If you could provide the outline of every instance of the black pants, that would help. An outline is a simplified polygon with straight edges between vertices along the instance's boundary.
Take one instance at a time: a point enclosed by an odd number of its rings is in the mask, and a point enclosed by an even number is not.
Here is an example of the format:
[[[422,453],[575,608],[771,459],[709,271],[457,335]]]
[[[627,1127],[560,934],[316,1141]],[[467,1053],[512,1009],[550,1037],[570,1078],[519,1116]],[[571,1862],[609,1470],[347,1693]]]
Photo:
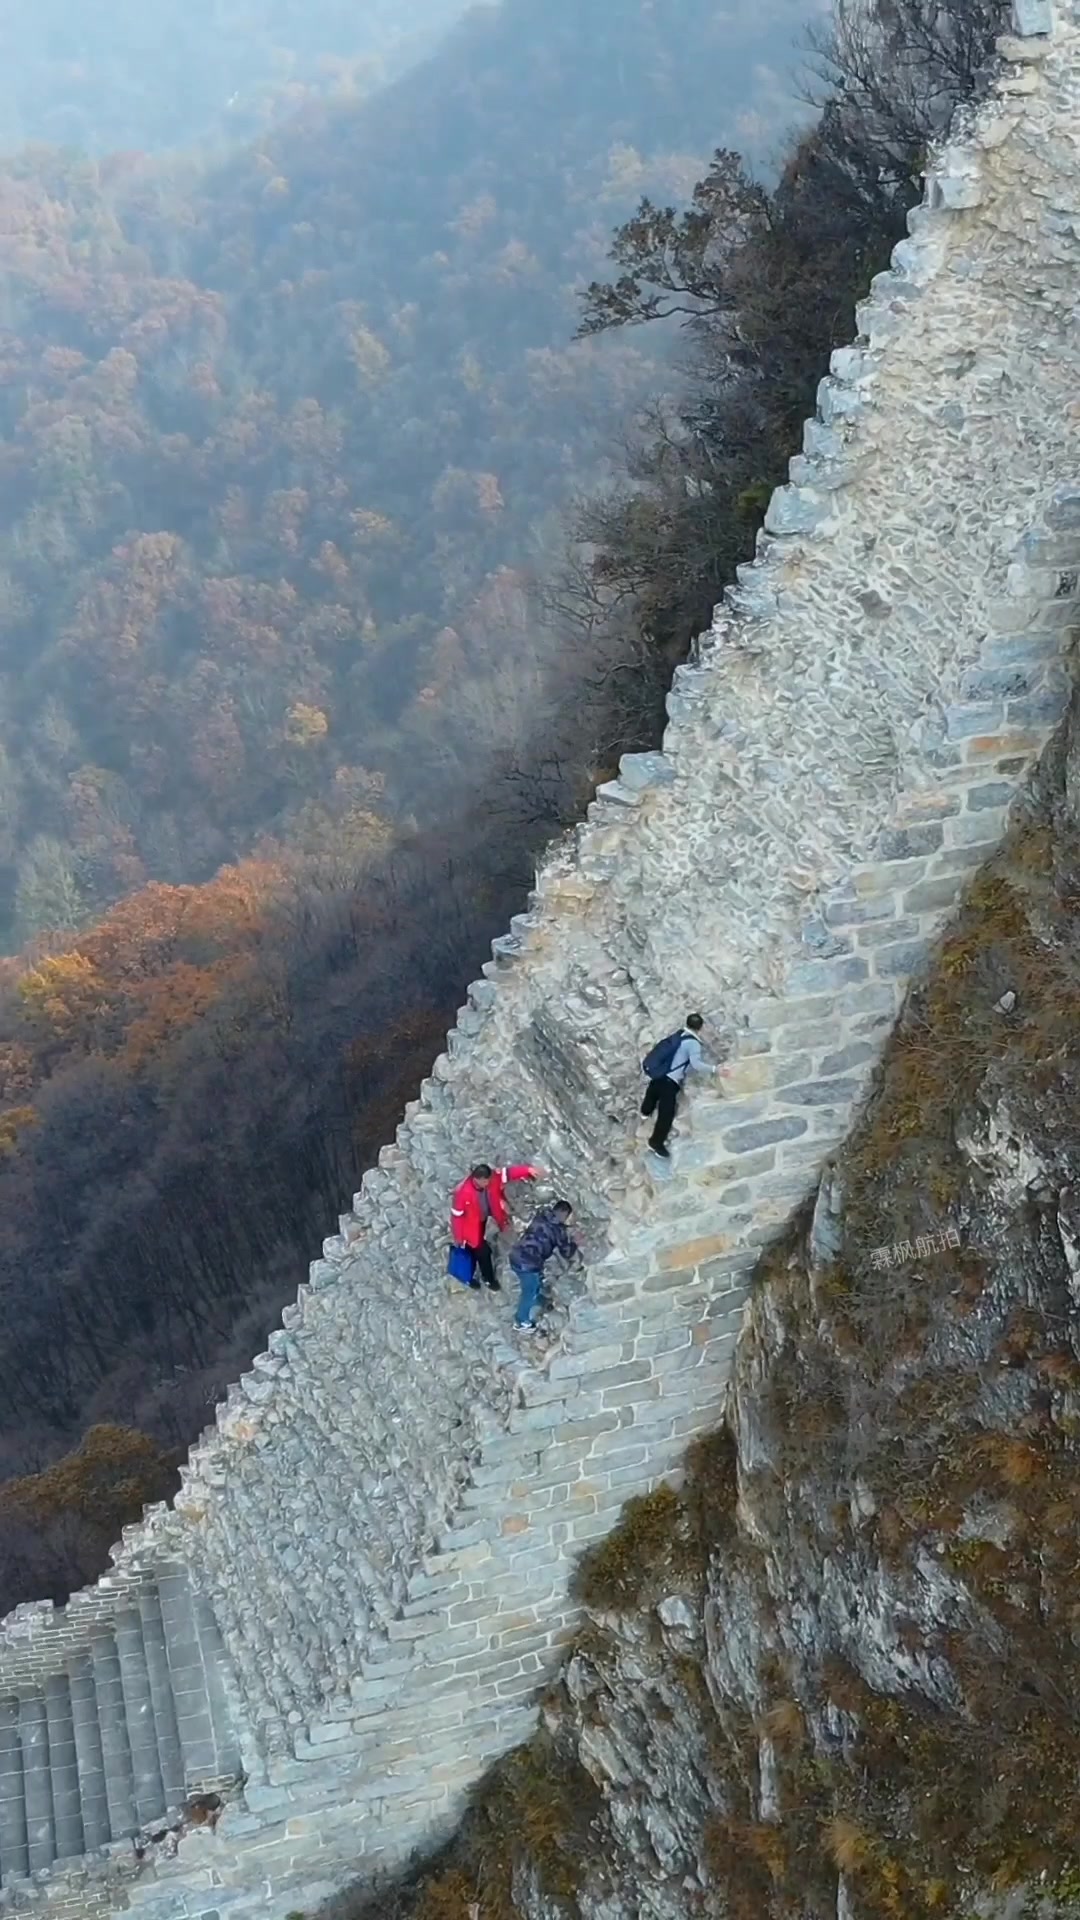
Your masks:
[[[493,1289],[496,1285],[493,1252],[490,1242],[485,1238],[478,1248],[474,1249],[474,1279],[478,1271],[480,1277],[488,1287]]]
[[[674,1122],[680,1091],[678,1084],[667,1076],[660,1079],[650,1081],[641,1107],[641,1114],[647,1117],[655,1112],[656,1118],[649,1145],[657,1149],[665,1144]]]

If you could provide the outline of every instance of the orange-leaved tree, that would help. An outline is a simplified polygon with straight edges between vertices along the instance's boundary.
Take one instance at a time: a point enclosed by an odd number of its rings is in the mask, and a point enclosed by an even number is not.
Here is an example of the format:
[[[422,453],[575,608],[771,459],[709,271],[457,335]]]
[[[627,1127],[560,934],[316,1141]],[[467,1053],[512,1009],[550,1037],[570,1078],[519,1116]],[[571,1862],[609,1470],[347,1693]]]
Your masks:
[[[23,1016],[33,1036],[47,1047],[89,1047],[109,1001],[108,986],[90,960],[81,952],[71,951],[44,959],[20,977],[17,990]]]
[[[66,1512],[114,1532],[137,1515],[143,1504],[164,1497],[173,1485],[173,1461],[148,1436],[136,1430],[112,1424],[98,1424],[87,1430],[78,1447],[39,1473],[0,1482],[0,1509],[20,1509],[42,1520]]]
[[[16,1150],[20,1135],[39,1121],[37,1110],[33,1106],[24,1105],[0,1111],[0,1159],[9,1158]]]

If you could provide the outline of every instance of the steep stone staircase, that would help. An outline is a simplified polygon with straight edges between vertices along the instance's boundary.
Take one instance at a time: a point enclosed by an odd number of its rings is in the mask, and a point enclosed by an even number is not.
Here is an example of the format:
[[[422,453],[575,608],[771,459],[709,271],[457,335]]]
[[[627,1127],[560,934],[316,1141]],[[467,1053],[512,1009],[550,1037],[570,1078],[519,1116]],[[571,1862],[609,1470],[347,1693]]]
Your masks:
[[[110,1849],[180,1812],[191,1792],[227,1789],[237,1778],[238,1763],[230,1733],[220,1641],[213,1618],[191,1590],[185,1570],[164,1568],[154,1577],[114,1592],[85,1619],[76,1601],[72,1612],[27,1609],[8,1626],[0,1646],[0,1899],[51,1867]]]

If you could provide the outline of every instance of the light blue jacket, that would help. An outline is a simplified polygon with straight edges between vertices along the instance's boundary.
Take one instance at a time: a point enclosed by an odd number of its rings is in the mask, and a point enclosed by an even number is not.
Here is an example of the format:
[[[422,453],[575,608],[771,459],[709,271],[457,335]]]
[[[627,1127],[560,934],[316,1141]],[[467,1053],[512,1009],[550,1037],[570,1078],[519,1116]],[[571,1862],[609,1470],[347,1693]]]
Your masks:
[[[706,1070],[701,1044],[696,1035],[688,1031],[683,1034],[682,1041],[672,1060],[666,1076],[680,1086],[684,1083],[688,1071],[697,1071]]]

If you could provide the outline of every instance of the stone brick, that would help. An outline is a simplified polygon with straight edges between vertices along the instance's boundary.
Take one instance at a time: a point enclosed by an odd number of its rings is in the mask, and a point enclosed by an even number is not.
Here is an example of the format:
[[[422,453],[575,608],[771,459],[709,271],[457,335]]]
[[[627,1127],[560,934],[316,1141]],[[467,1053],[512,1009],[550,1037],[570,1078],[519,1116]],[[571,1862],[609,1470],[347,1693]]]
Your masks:
[[[606,1291],[608,1287],[622,1284],[635,1285],[643,1278],[648,1270],[648,1263],[632,1257],[618,1257],[614,1259],[607,1259],[592,1269],[592,1278]],[[576,1303],[571,1316],[572,1323],[583,1318],[589,1310],[580,1303]]]
[[[572,1537],[575,1543],[598,1538],[611,1530],[611,1522],[607,1514],[587,1514],[575,1522],[572,1528]]]
[[[877,951],[874,956],[875,973],[882,976],[905,978],[919,969],[926,957],[929,943],[925,940],[902,942],[893,947],[886,947]]]
[[[774,1079],[775,1089],[781,1089],[795,1082],[811,1077],[813,1065],[812,1054],[803,1053],[784,1058],[783,1064],[777,1066]],[[829,1038],[839,1038],[841,1029],[838,1022],[835,1031]]]
[[[756,1003],[753,1018],[757,1024],[773,1032],[775,1045],[775,1029],[797,1027],[802,1024],[819,1022],[827,1018],[831,1023],[835,1017],[833,995],[821,993],[815,996],[785,996]]]
[[[527,1671],[520,1676],[497,1683],[495,1690],[495,1698],[500,1702],[511,1700],[522,1696],[531,1697],[535,1696],[541,1683],[541,1676],[538,1668],[537,1672]],[[601,1521],[602,1527],[607,1523]]]
[[[837,1045],[843,1031],[844,1022],[837,1014],[829,1019],[799,1026],[781,1028],[777,1034],[777,1050],[785,1058],[804,1050],[814,1051]]]
[[[727,1126],[755,1119],[767,1113],[770,1106],[770,1096],[763,1094],[733,1100],[723,1099],[704,1109],[699,1108],[695,1114],[695,1128],[698,1133],[713,1134]]]
[[[964,847],[984,844],[989,840],[998,841],[1005,829],[1007,809],[985,810],[972,816],[965,816],[949,824],[949,847]]]
[[[859,898],[872,899],[895,895],[896,890],[917,882],[925,873],[926,857],[888,863],[882,863],[857,869],[853,877],[853,883]]]
[[[602,1436],[594,1442],[587,1457],[589,1463],[599,1460],[614,1465],[617,1461],[622,1464],[639,1463],[645,1459],[645,1451],[635,1427],[631,1426]]]
[[[470,1623],[476,1623],[486,1619],[490,1610],[489,1603],[485,1597],[481,1599],[464,1601],[452,1604],[449,1611],[449,1618],[451,1629]]]
[[[692,1369],[697,1366],[702,1357],[701,1342],[695,1338],[690,1347],[682,1349],[674,1353],[659,1356],[653,1361],[654,1377],[662,1382],[673,1374]],[[708,1333],[708,1323],[704,1322],[693,1330],[695,1335]]]
[[[745,1254],[741,1252],[706,1263],[698,1271],[698,1278],[709,1302],[719,1296],[729,1297],[734,1294],[741,1294],[744,1289],[747,1269]],[[709,1312],[711,1308],[707,1306],[705,1310]]]
[[[419,1674],[426,1674],[430,1667],[438,1667],[459,1653],[477,1653],[488,1636],[490,1605],[480,1620],[462,1620],[438,1634],[419,1651],[411,1676],[413,1683]],[[386,1710],[376,1717],[386,1723]],[[354,1726],[359,1726],[359,1717],[354,1722]],[[364,1718],[374,1718],[370,1714]]]
[[[694,1269],[700,1264],[729,1251],[734,1243],[731,1233],[716,1233],[662,1249],[658,1257],[659,1274],[643,1284],[643,1292],[656,1291],[655,1283],[662,1275],[675,1270],[692,1275]]]
[[[1061,638],[1058,632],[1027,632],[1022,634],[1006,634],[1002,636],[993,636],[984,644],[983,655],[988,666],[1039,666],[1057,657],[1061,649]]]
[[[621,1489],[621,1497],[624,1501],[630,1498],[638,1488],[644,1486],[650,1475],[656,1469],[663,1452],[662,1442],[650,1447],[648,1467],[646,1468],[639,1464],[625,1464],[613,1467],[608,1477],[608,1489]]]
[[[718,1157],[718,1149],[714,1137],[701,1147],[703,1160],[708,1172],[694,1182],[695,1188],[710,1191],[748,1179],[757,1173],[771,1170],[775,1165],[775,1149],[767,1148],[754,1155],[742,1155],[737,1160]],[[686,1151],[680,1148],[680,1169],[686,1162]]]
[[[570,1410],[570,1403],[565,1399],[526,1407],[512,1409],[510,1417],[512,1432],[541,1432],[562,1427]]]
[[[860,951],[870,951],[872,956],[873,950],[903,941],[909,941],[920,936],[922,929],[917,917],[903,917],[888,923],[861,930],[857,936]]]
[[[727,1065],[723,1083],[726,1096],[739,1097],[756,1093],[771,1085],[773,1069],[771,1059],[763,1055],[753,1055],[743,1059],[736,1059]]]
[[[888,829],[879,835],[876,851],[878,858],[888,861],[905,860],[937,850],[942,845],[943,837],[942,827],[937,824],[922,824],[899,828]]]
[[[934,858],[931,871],[933,877],[943,874],[961,874],[966,879],[985,861],[996,848],[997,842],[989,839],[985,844],[971,847],[948,848]]]
[[[791,968],[788,977],[788,984],[793,994],[830,993],[867,980],[870,974],[866,962],[856,957],[829,960],[817,960],[801,963]]]
[[[904,913],[917,914],[942,911],[954,905],[963,889],[963,879],[958,875],[924,880],[903,895]]]
[[[867,1041],[855,1041],[836,1051],[823,1055],[817,1067],[820,1078],[826,1078],[832,1075],[841,1075],[851,1070],[862,1066],[877,1058],[879,1049]]]
[[[973,702],[947,708],[945,713],[947,737],[950,741],[964,741],[991,734],[1004,724],[1004,706],[999,700],[979,703]]]
[[[680,1349],[690,1345],[692,1334],[690,1327],[666,1327],[660,1332],[644,1332],[638,1341],[638,1353],[650,1360],[656,1354],[674,1354]]]
[[[982,811],[1007,807],[1016,793],[1012,782],[996,781],[979,785],[969,789],[966,796],[966,805],[969,810]]]
[[[939,788],[904,794],[896,810],[897,823],[907,827],[924,824],[940,822],[956,814],[960,807],[960,798],[943,785]]]
[[[858,928],[887,921],[896,917],[896,894],[887,894],[882,898],[870,900],[841,900],[825,907],[824,916],[828,925],[843,928],[849,927]]]
[[[777,1096],[778,1104],[802,1106],[821,1106],[854,1099],[859,1091],[859,1083],[851,1080],[826,1079],[789,1087]]]
[[[967,740],[965,751],[966,758],[973,763],[987,762],[1006,756],[1028,756],[1037,752],[1042,743],[1039,735],[1024,729],[1014,730],[1003,729],[996,732],[981,733]]]
[[[616,1365],[625,1358],[622,1341],[590,1349],[582,1353],[574,1352],[556,1355],[550,1364],[549,1373],[552,1380],[572,1380],[608,1365]]]
[[[560,1438],[570,1441],[579,1441],[587,1445],[597,1438],[607,1433],[617,1424],[608,1413],[603,1411],[588,1419],[581,1421],[569,1421],[560,1431]],[[590,1376],[590,1385],[596,1377]]]
[[[602,1369],[589,1377],[590,1388],[594,1388],[604,1394],[605,1390],[648,1378],[651,1371],[651,1365],[648,1359],[638,1359],[619,1366]]]
[[[589,1443],[576,1443],[572,1459],[556,1459],[542,1471],[538,1470],[532,1484],[539,1488],[549,1487],[556,1489],[565,1484],[572,1484],[576,1479],[581,1478],[583,1450]]]
[[[787,1200],[793,1208],[815,1185],[819,1176],[817,1169],[806,1168],[800,1171],[795,1169],[768,1176],[759,1183],[759,1192],[762,1198]]]
[[[734,1056],[738,1057],[771,1052],[771,1042],[769,1033],[748,1028],[743,1030],[735,1037]]]
[[[446,1572],[465,1573],[482,1566],[492,1557],[489,1543],[481,1542],[474,1546],[424,1556],[422,1563],[423,1569],[429,1575]],[[400,1635],[401,1639],[412,1636]]]
[[[660,1391],[659,1382],[656,1378],[649,1380],[610,1390],[605,1394],[605,1399],[612,1408],[632,1407],[656,1398]]]
[[[550,1379],[543,1373],[532,1373],[519,1382],[519,1393],[526,1407],[541,1407],[555,1400],[565,1400],[567,1396],[567,1384],[564,1380]]]
[[[1042,729],[1055,726],[1063,714],[1068,703],[1068,691],[1063,687],[1056,686],[1023,698],[1007,700],[1006,704],[1007,724],[1011,726]]]
[[[796,1116],[783,1115],[771,1120],[755,1123],[734,1130],[723,1136],[723,1144],[729,1152],[737,1153],[741,1151],[752,1152],[761,1147],[793,1139],[806,1131],[806,1121]]]

